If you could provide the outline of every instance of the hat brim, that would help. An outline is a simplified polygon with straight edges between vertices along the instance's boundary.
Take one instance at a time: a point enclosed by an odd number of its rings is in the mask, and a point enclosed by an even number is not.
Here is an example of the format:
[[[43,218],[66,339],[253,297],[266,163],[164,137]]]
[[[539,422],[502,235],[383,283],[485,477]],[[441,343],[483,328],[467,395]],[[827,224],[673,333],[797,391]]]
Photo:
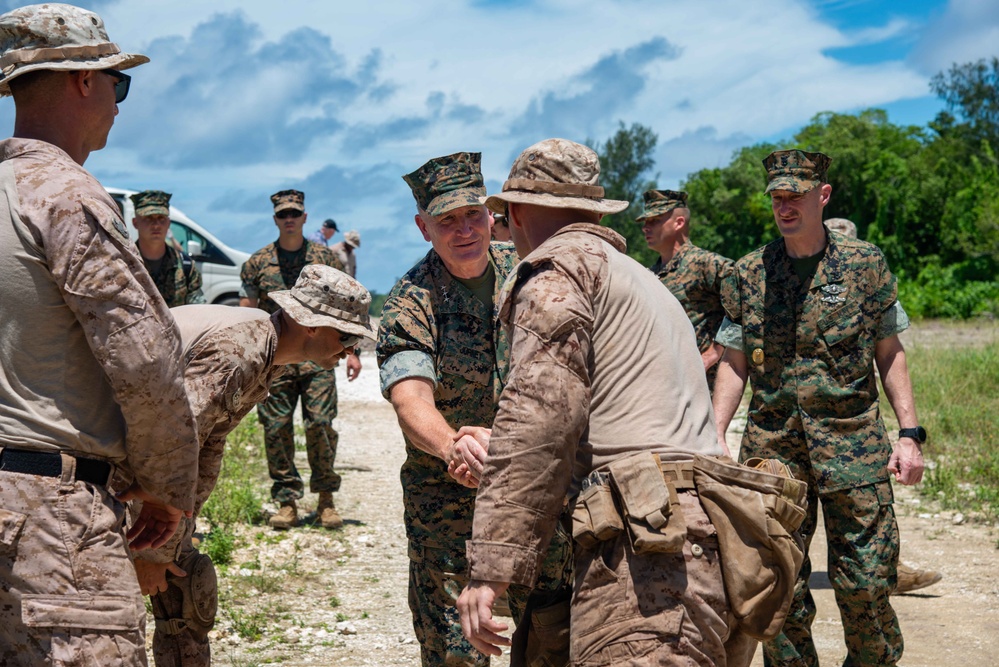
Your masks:
[[[457,208],[468,206],[477,206],[482,205],[481,199],[485,193],[484,188],[480,187],[470,187],[468,188],[460,188],[446,192],[436,197],[429,202],[426,209],[427,213],[433,216],[439,216]]]
[[[333,328],[346,333],[362,336],[371,340],[376,340],[376,332],[371,325],[370,318],[363,324],[346,320],[314,309],[295,298],[291,290],[282,290],[269,293],[268,297],[284,309],[293,320],[301,326]]]
[[[274,207],[274,213],[276,214],[288,210],[294,210],[300,213],[304,213],[305,211],[304,206],[292,203],[283,203]]]
[[[169,217],[169,208],[160,206],[148,206],[135,209],[135,217],[141,217],[164,216]]]
[[[553,208],[585,210],[605,214],[614,214],[625,210],[630,206],[629,202],[618,200],[563,196],[546,193],[538,193],[512,190],[486,197],[485,205],[495,213],[504,213],[507,203],[520,203],[531,204]]]
[[[804,194],[819,186],[821,181],[814,179],[804,179],[789,175],[776,177],[769,182],[765,190],[764,194],[768,194],[775,190],[781,190]]]
[[[18,68],[0,80],[0,96],[11,96],[9,82],[22,75],[33,71],[44,70],[67,71],[115,69],[120,71],[133,68],[151,61],[147,56],[140,54],[117,53],[94,60],[67,60],[51,62],[47,61],[27,64]]]

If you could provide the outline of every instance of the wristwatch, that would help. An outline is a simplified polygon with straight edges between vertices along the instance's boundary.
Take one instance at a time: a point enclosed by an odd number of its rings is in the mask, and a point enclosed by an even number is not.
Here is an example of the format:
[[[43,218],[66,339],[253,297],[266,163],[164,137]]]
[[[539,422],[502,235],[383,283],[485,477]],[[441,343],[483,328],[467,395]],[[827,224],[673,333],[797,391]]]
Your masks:
[[[927,431],[921,426],[917,426],[914,428],[907,428],[899,429],[899,438],[905,437],[914,439],[919,444],[923,444],[927,438]]]

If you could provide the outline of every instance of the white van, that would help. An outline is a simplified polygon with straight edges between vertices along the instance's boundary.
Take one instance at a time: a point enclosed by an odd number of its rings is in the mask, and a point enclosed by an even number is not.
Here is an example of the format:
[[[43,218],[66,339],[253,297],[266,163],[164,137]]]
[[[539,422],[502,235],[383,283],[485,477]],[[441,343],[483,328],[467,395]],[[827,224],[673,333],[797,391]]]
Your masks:
[[[239,306],[240,272],[242,265],[250,255],[244,252],[228,247],[178,209],[170,205],[171,234],[194,260],[202,276],[203,282],[202,289],[207,303]],[[134,216],[133,203],[129,197],[137,191],[111,187],[105,188],[121,208],[126,226],[132,239],[136,239],[136,231],[132,223]]]

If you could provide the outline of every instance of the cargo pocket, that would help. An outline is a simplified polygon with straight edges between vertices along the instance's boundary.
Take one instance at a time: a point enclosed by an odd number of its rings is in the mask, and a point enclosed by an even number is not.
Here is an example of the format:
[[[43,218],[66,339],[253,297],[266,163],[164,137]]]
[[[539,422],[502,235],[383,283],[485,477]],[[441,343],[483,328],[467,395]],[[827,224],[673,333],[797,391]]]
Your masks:
[[[0,557],[12,557],[16,552],[17,543],[27,517],[23,514],[0,508]]]
[[[114,596],[68,596],[33,594],[24,594],[22,598],[22,622],[29,628],[63,628],[112,632],[126,632],[140,630],[140,620],[144,618],[145,611],[140,597]]]

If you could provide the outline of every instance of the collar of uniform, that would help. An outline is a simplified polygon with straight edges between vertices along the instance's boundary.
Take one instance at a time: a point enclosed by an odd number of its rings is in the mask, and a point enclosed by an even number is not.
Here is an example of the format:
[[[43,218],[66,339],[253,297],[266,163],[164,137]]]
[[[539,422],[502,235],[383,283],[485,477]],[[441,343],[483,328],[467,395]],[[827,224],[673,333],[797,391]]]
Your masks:
[[[448,271],[443,261],[435,251],[431,249],[430,254],[432,269],[431,275],[434,293],[431,297],[436,304],[436,310],[446,313],[464,313],[485,320],[491,320],[492,314],[480,300]],[[501,280],[497,271],[497,283]],[[491,261],[495,263],[494,259],[490,256]]]
[[[818,288],[824,285],[843,282],[843,265],[844,257],[843,250],[829,231],[825,230],[827,242],[824,256],[817,267],[811,283],[811,288]]]
[[[567,233],[580,232],[584,232],[597,236],[610,244],[616,249],[621,252],[625,252],[627,247],[626,242],[623,236],[617,232],[607,227],[592,223],[582,222],[570,224],[558,230],[552,237]]]

